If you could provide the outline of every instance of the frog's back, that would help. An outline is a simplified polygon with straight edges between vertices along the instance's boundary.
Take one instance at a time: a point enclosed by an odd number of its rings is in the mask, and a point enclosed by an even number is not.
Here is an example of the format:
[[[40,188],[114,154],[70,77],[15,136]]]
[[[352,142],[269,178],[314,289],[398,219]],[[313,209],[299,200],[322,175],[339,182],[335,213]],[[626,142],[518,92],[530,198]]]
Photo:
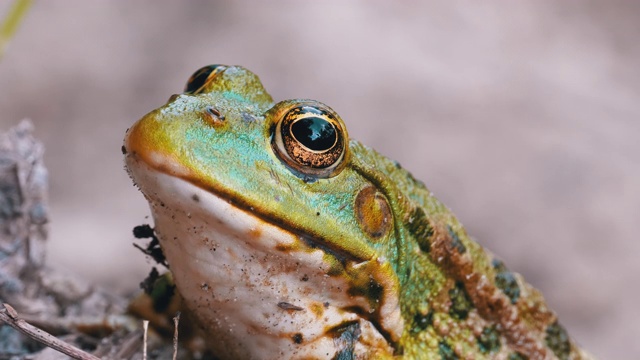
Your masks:
[[[396,270],[401,283],[400,300],[405,327],[399,347],[407,358],[449,359],[469,358],[480,359],[588,359],[592,358],[572,341],[554,313],[548,308],[541,294],[516,273],[510,272],[502,262],[471,239],[451,211],[432,195],[423,183],[417,180],[397,163],[352,140],[352,162],[371,178],[382,178],[381,183],[392,185],[384,190],[390,199],[397,199],[394,209],[399,258]]]

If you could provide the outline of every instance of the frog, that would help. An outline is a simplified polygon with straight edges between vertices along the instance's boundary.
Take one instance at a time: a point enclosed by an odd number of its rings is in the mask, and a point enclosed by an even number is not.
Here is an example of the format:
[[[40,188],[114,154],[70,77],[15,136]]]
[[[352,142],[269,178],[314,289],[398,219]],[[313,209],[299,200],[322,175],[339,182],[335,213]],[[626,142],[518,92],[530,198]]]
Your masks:
[[[202,330],[208,345],[219,359],[562,359],[592,359],[591,355],[574,342],[539,292],[469,236],[454,214],[421,182],[399,164],[348,136],[344,120],[330,107],[316,100],[294,99],[275,102],[256,75],[242,66],[217,65],[203,66],[190,77],[183,92],[171,96],[167,103],[145,115],[127,130],[123,147],[127,171],[149,204],[159,242],[185,308]]]

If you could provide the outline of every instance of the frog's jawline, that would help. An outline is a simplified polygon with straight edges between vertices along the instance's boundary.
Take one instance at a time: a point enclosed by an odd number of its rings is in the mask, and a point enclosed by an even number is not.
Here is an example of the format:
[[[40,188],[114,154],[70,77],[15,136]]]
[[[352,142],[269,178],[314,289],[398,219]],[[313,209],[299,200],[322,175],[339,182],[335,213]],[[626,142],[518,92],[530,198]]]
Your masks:
[[[348,261],[359,263],[373,260],[370,258],[358,256],[342,249],[330,246],[328,242],[316,235],[310,235],[304,232],[282,219],[269,214],[261,209],[250,204],[235,196],[236,200],[232,200],[233,196],[228,192],[202,183],[181,169],[169,169],[162,165],[150,165],[143,161],[142,162],[157,171],[180,179],[226,201],[230,204],[246,212],[250,213],[257,218],[281,229],[292,233],[296,235],[309,246],[320,250],[331,255],[338,260],[344,265]],[[135,157],[135,153],[130,155]]]

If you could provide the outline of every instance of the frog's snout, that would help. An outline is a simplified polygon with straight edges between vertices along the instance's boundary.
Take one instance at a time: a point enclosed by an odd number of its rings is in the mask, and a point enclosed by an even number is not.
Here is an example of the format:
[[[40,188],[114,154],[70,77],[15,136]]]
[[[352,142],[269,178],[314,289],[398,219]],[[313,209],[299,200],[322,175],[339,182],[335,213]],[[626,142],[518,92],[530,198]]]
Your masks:
[[[125,136],[122,147],[122,152],[125,156],[128,159],[132,157],[145,159],[145,154],[147,154],[152,150],[150,142],[149,135],[145,129],[145,116],[139,120],[127,130]]]

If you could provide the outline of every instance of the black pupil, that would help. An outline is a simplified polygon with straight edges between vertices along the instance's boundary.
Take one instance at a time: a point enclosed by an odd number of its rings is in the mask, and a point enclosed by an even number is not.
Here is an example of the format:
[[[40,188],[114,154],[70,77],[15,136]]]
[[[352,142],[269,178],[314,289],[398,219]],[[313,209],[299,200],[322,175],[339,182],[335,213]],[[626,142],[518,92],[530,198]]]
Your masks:
[[[191,77],[185,88],[184,93],[191,93],[196,91],[202,87],[205,83],[208,77],[214,70],[221,65],[208,65],[197,70]]]
[[[335,143],[337,138],[336,129],[331,123],[324,119],[316,117],[308,117],[295,122],[291,126],[291,133],[300,143],[309,149],[316,151],[325,151],[331,149]]]

